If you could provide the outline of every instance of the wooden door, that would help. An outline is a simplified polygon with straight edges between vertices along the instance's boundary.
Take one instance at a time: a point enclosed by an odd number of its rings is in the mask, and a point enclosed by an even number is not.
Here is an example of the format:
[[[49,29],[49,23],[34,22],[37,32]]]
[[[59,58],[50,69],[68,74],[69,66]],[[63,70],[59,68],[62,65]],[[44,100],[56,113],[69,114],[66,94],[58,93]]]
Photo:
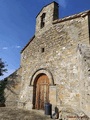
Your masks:
[[[49,80],[47,76],[43,74],[44,75],[40,75],[42,76],[38,77],[36,84],[36,98],[35,102],[36,100],[35,104],[35,108],[38,109],[44,109],[44,106],[45,102],[49,102]]]

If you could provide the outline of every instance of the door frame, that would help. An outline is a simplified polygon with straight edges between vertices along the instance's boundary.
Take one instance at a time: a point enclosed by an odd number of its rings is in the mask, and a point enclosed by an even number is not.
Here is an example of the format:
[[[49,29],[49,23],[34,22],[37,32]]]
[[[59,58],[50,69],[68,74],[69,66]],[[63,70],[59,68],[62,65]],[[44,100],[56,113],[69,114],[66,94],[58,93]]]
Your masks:
[[[37,76],[36,80],[35,80],[33,94],[34,98],[33,96],[34,102],[33,104],[35,109],[42,109],[43,111],[44,108],[44,104],[46,102],[44,101],[49,102],[49,80],[48,76],[44,74],[39,74],[41,75]]]
[[[36,88],[35,83],[36,81],[39,75],[40,76],[42,74],[48,75],[47,76],[49,80],[49,86],[55,86],[53,76],[51,72],[49,70],[42,68],[43,69],[39,69],[35,72],[34,73],[31,78],[30,82],[30,86],[33,86],[33,97],[32,101],[33,107],[31,108],[35,109],[35,101],[36,93],[35,86]]]

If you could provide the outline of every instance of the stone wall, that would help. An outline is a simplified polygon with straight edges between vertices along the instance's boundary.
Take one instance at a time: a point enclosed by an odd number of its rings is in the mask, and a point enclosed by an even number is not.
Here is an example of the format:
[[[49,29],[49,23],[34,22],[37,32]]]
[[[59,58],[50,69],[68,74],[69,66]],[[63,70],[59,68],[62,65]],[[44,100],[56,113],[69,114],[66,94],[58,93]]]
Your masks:
[[[22,94],[22,97],[20,96],[21,101],[29,101],[32,107],[33,87],[29,88],[30,83],[32,76],[37,70],[42,69],[46,69],[50,71],[52,73],[54,81],[54,85],[52,85],[57,87],[55,87],[50,88],[54,90],[53,92],[49,92],[51,93],[50,98],[54,97],[55,99],[50,101],[55,108],[55,104],[60,110],[64,111],[67,109],[71,110],[72,111],[76,113],[74,114],[78,114],[81,108],[80,107],[81,96],[79,87],[81,82],[83,84],[80,78],[80,69],[81,69],[79,64],[80,62],[78,53],[77,49],[79,44],[84,44],[88,45],[89,43],[89,37],[88,20],[88,16],[84,16],[83,18],[82,16],[80,17],[69,20],[64,21],[59,23],[56,23],[51,26],[49,30],[45,31],[40,36],[36,35],[27,47],[22,51],[21,58],[22,76],[22,80],[23,86],[21,94]],[[42,52],[42,48],[44,48],[44,52]],[[29,89],[32,89],[30,93],[30,91]]]
[[[21,69],[20,68],[17,70],[7,78],[4,79],[7,81],[6,87],[4,91],[5,101],[5,105],[8,106],[14,107],[18,106],[19,98],[19,96],[21,88]]]
[[[40,12],[36,18],[36,30],[35,35],[37,36],[38,34],[38,36],[45,32],[45,31],[49,30],[50,26],[51,27],[53,20],[55,20],[59,18],[58,9],[58,4],[55,2],[53,2],[47,6],[44,7]],[[42,30],[40,26],[41,26],[41,17],[43,13],[47,14],[45,16],[44,23],[45,21],[45,25]]]
[[[75,16],[70,19],[65,18],[67,19],[58,20],[53,22],[54,17],[53,10],[58,9],[57,3],[51,4],[43,8],[39,14],[38,14],[36,22],[36,30],[35,37],[32,38],[31,42],[28,43],[21,53],[21,65],[20,69],[7,78],[8,80],[7,88],[5,89],[6,105],[13,106],[17,106],[22,108],[31,109],[33,108],[33,95],[34,91],[33,87],[35,78],[39,73],[43,73],[47,75],[50,81],[49,92],[49,100],[53,107],[53,111],[54,110],[56,106],[58,108],[60,113],[63,118],[67,118],[68,115],[80,116],[84,116],[85,115],[90,116],[88,111],[90,111],[90,93],[89,95],[90,89],[90,84],[89,80],[90,76],[90,67],[89,63],[90,55],[89,54],[90,48],[86,46],[89,46],[89,22],[88,15],[82,13],[82,15],[76,15],[76,18]],[[40,17],[45,11],[47,14],[45,22],[46,23],[44,28],[40,29]]]
[[[87,46],[82,44],[80,45],[79,46],[80,55],[79,56],[80,62],[79,66],[80,64],[80,97],[81,95],[80,100],[80,106],[83,112],[84,111],[87,115],[88,113],[89,118],[90,116],[90,111],[89,113],[90,109],[90,46]]]

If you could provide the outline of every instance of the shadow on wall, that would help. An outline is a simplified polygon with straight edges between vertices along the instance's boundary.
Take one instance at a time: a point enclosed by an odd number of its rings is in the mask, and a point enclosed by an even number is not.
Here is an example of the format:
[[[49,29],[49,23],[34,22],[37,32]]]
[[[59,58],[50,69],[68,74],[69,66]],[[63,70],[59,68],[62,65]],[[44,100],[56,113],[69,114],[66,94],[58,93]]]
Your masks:
[[[59,117],[59,110],[56,106],[55,109],[55,113],[52,114],[52,118],[54,119],[58,119]]]
[[[15,72],[8,77],[3,80],[0,81],[0,107],[5,107],[5,102],[8,96],[6,95],[5,90],[6,89],[15,95],[16,95],[18,94],[14,92],[16,91],[14,91],[16,86],[21,82],[19,81],[20,79],[19,75],[17,75],[17,72]]]

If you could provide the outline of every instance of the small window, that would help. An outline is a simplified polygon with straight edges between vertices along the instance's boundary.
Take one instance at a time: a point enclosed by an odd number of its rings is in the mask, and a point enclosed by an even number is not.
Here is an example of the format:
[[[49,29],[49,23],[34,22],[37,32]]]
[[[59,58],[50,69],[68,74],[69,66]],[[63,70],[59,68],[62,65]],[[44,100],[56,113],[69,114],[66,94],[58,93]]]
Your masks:
[[[40,27],[43,28],[45,25],[45,17],[46,13],[43,13],[41,17],[41,23]]]
[[[41,48],[41,51],[42,53],[45,52],[45,48]]]

